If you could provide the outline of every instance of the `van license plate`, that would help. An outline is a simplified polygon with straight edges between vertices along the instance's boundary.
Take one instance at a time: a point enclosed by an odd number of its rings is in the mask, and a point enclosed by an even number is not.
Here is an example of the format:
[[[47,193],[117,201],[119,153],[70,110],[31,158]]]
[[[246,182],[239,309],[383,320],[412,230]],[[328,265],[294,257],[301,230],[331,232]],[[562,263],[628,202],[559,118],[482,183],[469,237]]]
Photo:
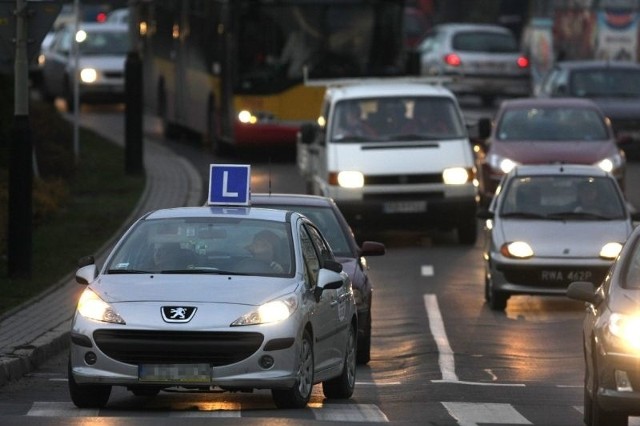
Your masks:
[[[387,214],[402,213],[419,213],[427,211],[427,201],[403,201],[401,202],[388,202],[384,203],[383,208],[383,213]]]
[[[209,364],[141,364],[139,367],[139,380],[142,382],[169,382],[200,383],[209,383],[211,380],[211,368]]]

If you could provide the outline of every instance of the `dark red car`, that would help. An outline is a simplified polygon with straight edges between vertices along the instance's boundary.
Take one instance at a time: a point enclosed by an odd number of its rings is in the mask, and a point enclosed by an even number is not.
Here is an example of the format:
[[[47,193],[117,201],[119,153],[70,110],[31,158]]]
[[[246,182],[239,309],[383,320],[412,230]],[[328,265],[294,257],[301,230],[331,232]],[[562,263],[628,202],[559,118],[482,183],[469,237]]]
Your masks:
[[[610,121],[606,118],[597,104],[590,100],[577,98],[522,98],[503,101],[493,121],[487,118],[480,119],[478,123],[479,144],[477,151],[480,202],[485,206],[491,200],[502,176],[518,164],[550,164],[555,163],[596,165],[615,176],[620,186],[624,188],[626,157],[618,145],[611,127]]]

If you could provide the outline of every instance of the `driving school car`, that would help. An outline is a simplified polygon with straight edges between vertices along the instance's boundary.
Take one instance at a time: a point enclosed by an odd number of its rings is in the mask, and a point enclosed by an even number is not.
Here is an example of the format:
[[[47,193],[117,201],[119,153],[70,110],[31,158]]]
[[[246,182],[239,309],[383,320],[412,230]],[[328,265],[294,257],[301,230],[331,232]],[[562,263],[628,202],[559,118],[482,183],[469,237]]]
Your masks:
[[[305,217],[295,212],[242,206],[212,206],[161,209],[144,215],[119,240],[101,268],[88,257],[76,273],[76,281],[87,286],[79,300],[72,324],[69,364],[69,389],[72,401],[77,407],[101,407],[107,404],[113,386],[124,386],[135,395],[154,395],[167,388],[190,391],[270,389],[276,406],[282,408],[303,408],[310,399],[313,384],[322,383],[327,398],[350,398],[355,388],[357,317],[352,285],[318,228]],[[258,235],[270,235],[270,259],[259,257],[252,248]],[[227,187],[224,194],[238,194]]]

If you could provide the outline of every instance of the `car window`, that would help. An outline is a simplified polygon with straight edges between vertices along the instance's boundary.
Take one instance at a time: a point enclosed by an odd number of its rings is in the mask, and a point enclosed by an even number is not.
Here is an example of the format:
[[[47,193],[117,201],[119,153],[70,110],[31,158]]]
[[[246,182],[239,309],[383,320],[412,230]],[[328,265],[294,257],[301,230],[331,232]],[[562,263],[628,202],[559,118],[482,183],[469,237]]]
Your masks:
[[[497,126],[497,140],[514,141],[538,140],[543,141],[573,140],[592,141],[608,140],[609,135],[603,117],[595,109],[568,107],[554,107],[547,108],[539,107],[511,109],[504,112]]]
[[[640,70],[628,70],[608,68],[606,69],[597,69],[576,70],[572,73],[570,86],[572,95],[580,97],[605,97],[609,96],[618,97],[636,97],[640,96],[640,88],[637,83],[640,79]]]
[[[535,214],[551,219],[570,218],[578,220],[589,219],[624,219],[626,215],[624,204],[617,190],[615,181],[611,178],[584,176],[558,175],[538,176],[521,177],[511,180],[502,194],[503,200],[500,212],[502,216],[525,214]]]
[[[520,51],[517,41],[513,35],[493,32],[473,31],[464,31],[455,34],[452,40],[452,46],[454,50],[466,52],[504,53],[511,53]]]
[[[295,266],[291,237],[288,226],[284,223],[253,219],[189,218],[147,220],[140,222],[130,231],[106,266],[107,273],[125,273],[131,271],[158,273],[175,271],[179,272],[192,271],[213,272],[218,271],[251,275],[293,275]],[[266,237],[269,248],[264,250],[265,245],[255,241],[262,237]],[[276,262],[281,268],[276,269],[272,262]]]
[[[86,55],[90,55],[97,54],[101,55],[114,54],[122,55],[127,53],[129,49],[129,34],[125,31],[121,32],[111,31],[98,31],[87,33],[86,38],[79,45],[81,54]]]
[[[317,284],[317,280],[320,267],[320,261],[310,235],[305,227],[301,225],[299,230],[300,234],[301,245],[304,264],[304,272],[305,282],[308,283],[309,287],[313,287]]]

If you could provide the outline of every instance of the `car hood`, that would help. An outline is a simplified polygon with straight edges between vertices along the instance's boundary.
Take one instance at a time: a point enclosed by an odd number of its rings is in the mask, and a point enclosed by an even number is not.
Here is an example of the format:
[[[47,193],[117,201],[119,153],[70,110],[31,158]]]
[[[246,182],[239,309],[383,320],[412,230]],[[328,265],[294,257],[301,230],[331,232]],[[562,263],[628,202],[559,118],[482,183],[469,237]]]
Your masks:
[[[537,257],[565,257],[569,258],[584,257],[598,257],[601,248],[608,242],[617,242],[624,243],[631,231],[631,225],[626,221],[562,221],[558,220],[550,221],[512,220],[499,220],[494,228],[495,245],[499,248],[504,242],[519,241],[525,241],[530,244]]]
[[[508,158],[521,164],[567,163],[586,164],[593,164],[605,158],[618,154],[618,149],[613,141],[602,141],[600,142],[588,141],[500,141],[492,144],[490,153]]]
[[[106,302],[110,303],[131,302],[162,302],[183,303],[188,302],[254,305],[256,306],[283,295],[293,292],[297,286],[296,280],[292,278],[282,278],[217,275],[179,275],[159,274],[155,275],[137,274],[135,275],[103,275],[95,282],[91,284],[91,288]]]
[[[98,55],[92,56],[90,55],[79,58],[79,68],[86,68],[88,67],[95,68],[99,70],[120,70],[124,71],[125,61],[125,57],[121,55]]]
[[[612,288],[612,291],[608,298],[608,303],[609,307],[612,312],[631,315],[637,315],[638,310],[640,310],[640,289],[623,289],[618,286]]]
[[[640,118],[640,98],[634,97],[636,98],[593,98],[593,100],[601,109],[606,116],[613,120],[620,119],[636,119]]]

